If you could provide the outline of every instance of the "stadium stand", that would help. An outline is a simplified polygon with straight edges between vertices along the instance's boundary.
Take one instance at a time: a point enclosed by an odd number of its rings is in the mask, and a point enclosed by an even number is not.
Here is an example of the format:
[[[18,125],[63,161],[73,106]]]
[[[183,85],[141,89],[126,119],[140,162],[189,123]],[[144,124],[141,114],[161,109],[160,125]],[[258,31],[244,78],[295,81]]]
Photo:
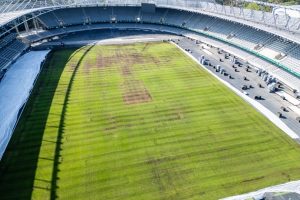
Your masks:
[[[91,28],[83,25],[88,24],[90,25],[98,23],[110,23],[114,20],[119,23],[124,22],[131,22],[136,23],[138,18],[143,23],[164,24],[172,26],[181,27],[202,33],[203,32],[222,39],[236,45],[241,46],[257,53],[262,52],[262,55],[278,61],[283,65],[300,74],[300,62],[296,62],[300,59],[299,55],[292,50],[295,49],[296,52],[300,45],[288,40],[264,31],[248,26],[217,18],[210,16],[183,10],[178,11],[174,9],[160,8],[156,8],[155,13],[142,12],[140,7],[123,7],[119,6],[115,7],[102,7],[68,8],[68,10],[60,9],[39,16],[39,20],[44,23],[49,31],[47,32],[40,32],[35,35],[27,37],[30,41],[34,41],[43,38],[49,37],[62,32],[56,29],[58,27],[69,27],[68,31],[82,29],[82,30]],[[274,53],[265,53],[269,49]]]
[[[16,33],[11,33],[1,38],[0,47],[0,71],[6,67],[16,59],[27,47],[27,45],[16,38]]]
[[[43,15],[37,18],[44,24],[45,26],[46,24],[46,28],[50,28],[48,29],[59,27],[59,24],[56,17],[55,17],[54,13],[50,12],[52,13],[49,13],[49,14],[45,16],[46,15]]]
[[[110,21],[112,14],[112,9],[109,7],[102,7],[104,8],[98,7],[87,7],[89,8],[84,8],[86,14],[87,12],[90,19],[91,23],[101,23]]]
[[[25,40],[31,42],[35,42],[58,35],[68,34],[73,32],[96,29],[105,27],[110,28],[116,26],[116,22],[120,28],[122,23],[149,24],[154,24],[162,27],[153,26],[152,28],[169,32],[175,32],[181,34],[191,31],[213,38],[242,49],[248,51],[252,54],[266,60],[267,62],[278,66],[279,70],[271,70],[278,74],[282,69],[296,77],[300,77],[300,56],[299,54],[300,44],[287,38],[279,36],[276,31],[272,32],[268,31],[269,26],[264,26],[264,31],[257,25],[248,25],[237,20],[233,22],[230,15],[237,15],[242,11],[238,8],[223,6],[216,4],[205,3],[205,5],[201,2],[196,5],[188,1],[181,5],[179,0],[175,5],[170,6],[160,2],[161,6],[156,6],[154,12],[146,12],[134,3],[129,6],[111,5],[100,6],[96,5],[89,5],[63,8],[62,6],[37,15],[38,27],[31,27],[31,32],[25,34]],[[12,57],[15,57],[27,47],[16,42],[21,48],[19,53],[8,46],[14,41],[17,34],[5,34],[0,44],[0,54],[1,64],[0,68],[4,67]],[[243,9],[243,18],[248,20],[251,18],[252,23],[256,19],[263,19],[264,23],[268,24],[275,20],[273,13],[254,12],[253,10]],[[24,10],[10,7],[6,12],[0,14],[6,17],[2,21],[3,25],[9,18],[9,9],[14,18],[24,14],[36,11],[41,5],[32,5],[31,9]],[[293,16],[289,17],[292,23],[287,23],[283,17],[279,16],[276,22],[279,28],[284,24],[289,27],[294,26],[296,32],[299,28],[300,20]],[[218,13],[207,13],[207,10],[214,9],[206,6],[214,6]],[[224,12],[228,13],[224,17],[220,18],[219,14]],[[201,12],[193,8],[202,7]],[[175,27],[183,29],[181,30],[175,29]],[[122,28],[126,28],[126,24]]]
[[[15,33],[11,33],[13,34],[10,34],[4,37],[0,40],[0,48],[3,48],[4,47],[16,38],[16,34]]]
[[[0,42],[0,80],[9,65],[15,61],[31,45],[38,45],[49,39],[49,41],[53,40],[61,36],[66,36],[72,33],[100,29],[126,29],[130,30],[134,29],[155,30],[187,36],[193,35],[193,38],[201,38],[201,42],[216,46],[244,59],[246,64],[252,65],[255,69],[259,68],[267,71],[270,76],[278,78],[293,90],[300,90],[300,20],[290,16],[287,22],[285,17],[274,18],[273,12],[261,12],[245,9],[243,11],[243,18],[236,16],[239,12],[241,16],[241,9],[236,7],[224,6],[206,2],[198,2],[196,7],[193,2],[197,1],[187,1],[186,4],[181,4],[181,0],[175,0],[178,4],[170,6],[165,4],[166,1],[161,0],[161,5],[155,7],[155,11],[151,12],[143,11],[142,8],[134,3],[131,5],[106,5],[90,4],[66,5],[62,4],[56,5],[53,0],[51,5],[47,5],[48,0],[45,0],[43,5],[38,5],[39,0],[34,3],[30,9],[26,9],[30,4],[30,0],[23,8],[16,4],[0,7]],[[215,7],[219,12],[212,12],[206,7]],[[18,29],[13,27],[20,21]],[[6,24],[10,24],[7,28],[3,28]],[[6,137],[6,143],[10,138]],[[0,143],[0,147],[6,145]],[[88,0],[80,2],[90,2]],[[17,18],[21,20],[13,21]]]
[[[123,7],[114,7],[116,8],[112,8],[112,17],[116,17],[116,20],[124,22],[135,22],[138,16],[139,18],[140,14],[141,9],[137,7],[129,7],[128,10],[123,9]]]
[[[274,36],[269,33],[268,33],[246,26],[244,26],[239,29],[235,29],[238,30],[233,32],[234,36],[231,40],[232,41],[236,43],[238,43],[249,48],[254,49],[255,46],[259,44],[263,44],[273,37]]]
[[[299,47],[298,47],[293,50],[294,51],[289,52],[288,56],[280,62],[283,64],[296,71],[299,71],[299,65],[300,51]]]

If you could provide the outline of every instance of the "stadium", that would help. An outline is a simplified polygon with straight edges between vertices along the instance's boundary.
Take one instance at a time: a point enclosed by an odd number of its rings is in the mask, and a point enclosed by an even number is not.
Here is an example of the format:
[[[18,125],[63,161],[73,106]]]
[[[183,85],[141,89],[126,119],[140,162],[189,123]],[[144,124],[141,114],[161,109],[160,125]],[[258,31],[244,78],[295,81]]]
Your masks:
[[[146,199],[212,199],[240,200],[253,199],[300,199],[300,14],[299,6],[289,6],[250,0],[227,3],[211,0],[0,0],[0,199]],[[256,4],[260,9],[248,9],[248,4]]]

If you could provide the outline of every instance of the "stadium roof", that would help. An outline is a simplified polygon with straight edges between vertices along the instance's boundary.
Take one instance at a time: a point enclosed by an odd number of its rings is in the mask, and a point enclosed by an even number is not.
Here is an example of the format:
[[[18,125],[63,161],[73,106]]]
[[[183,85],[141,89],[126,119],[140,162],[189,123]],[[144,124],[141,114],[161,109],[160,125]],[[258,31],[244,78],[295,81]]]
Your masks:
[[[0,13],[0,26],[4,25],[5,24],[14,19],[29,13],[31,13],[37,10],[39,10],[39,8],[34,9],[21,10],[10,12],[4,13]]]
[[[161,4],[168,4],[172,2],[172,0],[122,0],[118,1],[114,0],[0,0],[1,4],[0,9],[0,13],[8,12],[12,12],[18,10],[30,9],[35,8],[39,8],[55,6],[69,6],[83,5],[94,4],[104,4],[108,5],[116,2],[126,4],[135,4],[143,2]],[[273,8],[275,7],[277,8],[281,8],[297,10],[300,12],[300,7],[295,6],[285,6],[261,1],[251,0],[235,0],[238,2],[236,3],[252,2],[261,5],[269,6]],[[191,4],[191,2],[195,4],[204,3],[202,2],[217,3],[213,0],[175,0],[176,3],[181,4],[184,2],[187,4]]]
[[[122,5],[133,6],[140,5],[145,2],[154,3],[160,7],[164,7],[171,8],[191,10],[205,14],[240,23],[273,33],[274,34],[283,37],[300,44],[300,10],[296,7],[281,6],[276,4],[271,4],[259,1],[247,0],[239,1],[241,7],[237,7],[218,4],[211,0],[6,0],[2,1],[3,3],[0,7],[0,26],[1,26],[25,14],[29,14],[32,12],[43,12],[43,10],[48,10],[67,7],[90,6]],[[244,7],[241,3],[245,2],[254,2],[259,4],[272,6],[274,12],[268,12],[252,10],[243,8]]]

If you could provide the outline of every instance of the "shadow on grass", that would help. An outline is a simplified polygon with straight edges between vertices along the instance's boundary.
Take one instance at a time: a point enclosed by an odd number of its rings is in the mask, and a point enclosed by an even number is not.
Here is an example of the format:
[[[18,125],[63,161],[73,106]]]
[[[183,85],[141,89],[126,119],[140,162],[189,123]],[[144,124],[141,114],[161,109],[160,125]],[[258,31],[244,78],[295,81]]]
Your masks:
[[[55,53],[50,55],[45,64],[42,70],[30,97],[23,113],[12,137],[5,153],[0,163],[0,199],[31,199],[33,189],[44,190],[50,192],[51,181],[42,179],[36,180],[35,177],[39,158],[40,159],[50,160],[55,161],[56,157],[51,157],[45,158],[41,157],[40,152],[42,142],[49,142],[59,147],[59,141],[43,141],[44,132],[52,101],[62,73],[66,64],[76,49],[68,49],[58,60]],[[42,186],[34,186],[35,181],[43,182]]]
[[[64,131],[65,117],[67,107],[71,90],[73,85],[74,79],[78,70],[78,69],[81,64],[83,59],[94,46],[95,45],[92,45],[87,48],[76,64],[76,65],[72,73],[67,89],[64,101],[63,106],[62,112],[60,120],[58,133],[56,141],[57,141],[55,152],[54,160],[52,177],[51,186],[51,199],[56,199],[57,197],[57,193],[56,191],[58,186],[57,185],[57,180],[59,179],[58,174],[59,170],[58,167],[60,163],[60,159],[61,155],[60,155],[62,140],[62,136]]]

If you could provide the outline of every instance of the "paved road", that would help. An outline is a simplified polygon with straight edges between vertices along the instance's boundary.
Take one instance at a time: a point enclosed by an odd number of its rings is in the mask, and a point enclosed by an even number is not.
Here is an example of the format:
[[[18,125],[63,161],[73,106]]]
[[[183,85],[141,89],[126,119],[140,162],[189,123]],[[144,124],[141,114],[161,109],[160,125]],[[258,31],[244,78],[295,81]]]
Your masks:
[[[281,112],[283,115],[282,121],[288,126],[296,133],[300,136],[300,123],[296,121],[297,114],[289,110],[285,113],[281,108],[282,106],[287,107],[291,105],[290,103],[284,100],[278,95],[274,93],[270,93],[266,83],[256,74],[256,70],[254,68],[250,69],[251,73],[246,71],[246,65],[240,58],[239,61],[244,65],[241,67],[236,66],[239,72],[235,72],[233,66],[232,68],[233,63],[229,59],[225,59],[225,53],[218,54],[218,48],[208,47],[202,43],[198,44],[194,41],[190,39],[181,37],[179,40],[175,40],[178,45],[179,46],[184,49],[191,49],[191,55],[198,59],[203,55],[210,60],[213,65],[221,65],[226,71],[229,74],[234,78],[230,80],[229,76],[225,76],[219,73],[217,73],[213,67],[206,66],[206,68],[215,73],[219,77],[228,82],[240,91],[243,91],[242,88],[243,85],[252,85],[254,88],[246,90],[249,94],[249,98],[250,97],[254,99],[255,96],[262,96],[264,100],[257,100],[264,106],[274,113]],[[258,87],[258,83],[262,84],[263,88]],[[244,76],[246,76],[248,80],[244,80]],[[221,58],[224,62],[219,62]],[[204,46],[204,49],[201,47]],[[300,139],[298,142],[300,143]]]

